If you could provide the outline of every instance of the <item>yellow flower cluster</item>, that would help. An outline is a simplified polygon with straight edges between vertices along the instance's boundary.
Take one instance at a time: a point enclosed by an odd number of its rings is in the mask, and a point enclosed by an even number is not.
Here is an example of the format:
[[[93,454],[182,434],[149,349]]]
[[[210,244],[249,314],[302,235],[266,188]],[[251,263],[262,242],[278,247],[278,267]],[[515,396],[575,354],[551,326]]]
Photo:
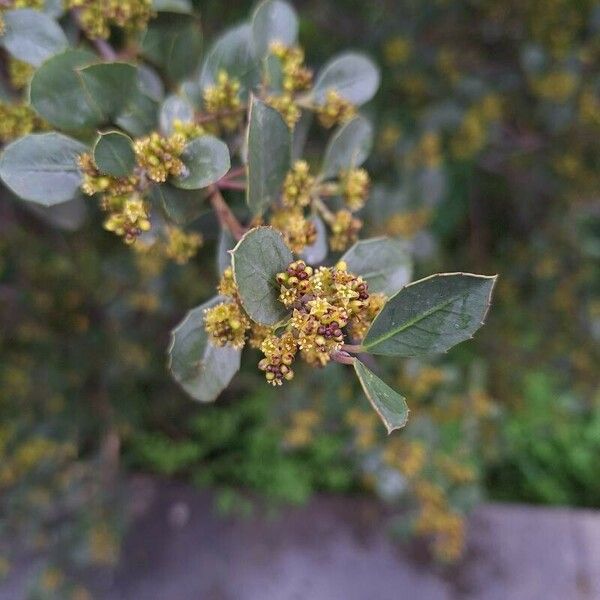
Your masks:
[[[234,131],[243,121],[243,108],[240,96],[240,82],[237,78],[230,77],[226,71],[222,70],[218,72],[216,84],[206,87],[203,93],[204,107],[207,114],[214,117],[213,121],[207,123],[207,128],[216,134],[220,128],[226,132]]]
[[[315,242],[317,235],[317,231],[315,223],[305,217],[301,208],[283,208],[273,210],[270,219],[270,224],[283,234],[286,243],[293,252],[299,253],[307,246],[311,245]]]
[[[178,176],[182,174],[185,168],[184,164],[180,158],[185,146],[186,138],[181,134],[175,133],[168,137],[163,137],[158,132],[154,132],[149,135],[134,142],[134,149],[138,165],[145,170],[148,178],[157,183],[164,183],[169,176]]]
[[[205,325],[206,331],[210,334],[212,342],[218,346],[230,345],[241,350],[245,343],[245,336],[246,332],[250,327],[250,321],[237,301],[233,300],[220,303],[213,307],[205,310]]]
[[[370,183],[370,179],[366,170],[361,168],[355,168],[353,169],[343,170],[340,174],[340,187],[346,206],[352,211],[360,210],[364,205],[369,193]]]
[[[326,128],[330,128],[337,124],[343,123],[353,118],[356,114],[356,107],[342,96],[335,89],[331,89],[326,92],[325,102],[321,105],[317,107],[317,113],[320,123]]]
[[[187,233],[180,228],[172,225],[167,227],[166,233],[165,250],[167,257],[181,265],[186,264],[191,258],[195,256],[198,250],[202,246],[203,240],[202,235],[198,233]]]
[[[315,178],[311,175],[308,163],[303,160],[297,160],[293,165],[291,170],[287,173],[284,181],[282,199],[284,206],[291,208],[307,207],[311,201],[311,196],[315,183]]]
[[[252,348],[259,348],[263,341],[270,333],[271,329],[252,322],[241,306],[231,266],[227,267],[223,273],[217,288],[220,295],[228,297],[227,301],[205,310],[205,328],[210,335],[213,343],[218,346],[231,345],[237,348],[243,348],[247,338]]]
[[[383,459],[386,464],[397,470],[410,480],[419,475],[425,466],[427,459],[427,449],[423,441],[406,439],[403,437],[390,438],[383,451]]]
[[[105,229],[123,238],[125,243],[132,244],[141,233],[150,229],[149,208],[146,202],[136,189],[139,183],[139,177],[135,175],[119,178],[102,174],[97,168],[92,157],[89,153],[84,153],[78,157],[78,165],[83,174],[82,191],[88,195],[101,194],[100,206],[103,211],[109,213],[103,224]]]
[[[362,221],[351,214],[350,210],[342,209],[335,213],[329,224],[332,234],[329,239],[329,244],[332,251],[342,251],[355,242],[358,238],[358,234],[362,226]]]
[[[33,66],[27,63],[9,56],[8,65],[8,71],[10,82],[15,89],[20,90],[26,87],[29,83],[35,70]]]
[[[279,111],[290,128],[294,127],[301,115],[301,111],[295,100],[295,94],[310,88],[313,75],[312,71],[304,66],[304,51],[299,47],[289,47],[276,40],[269,48],[271,54],[280,60],[282,73],[282,94],[270,96],[267,101],[272,107]]]
[[[114,26],[122,28],[128,33],[132,33],[143,30],[153,15],[152,6],[152,0],[65,0],[65,6],[69,9],[76,9],[78,13],[78,19],[87,36],[91,39],[107,39],[110,35],[110,28]]]
[[[0,102],[0,142],[7,143],[35,131],[41,131],[47,129],[47,125],[35,112],[29,105],[22,103],[14,103]]]
[[[439,485],[424,480],[416,483],[414,487],[415,494],[420,504],[419,512],[414,524],[414,529],[417,534],[431,538],[433,552],[438,559],[447,562],[456,561],[462,554],[464,548],[466,524],[463,516],[449,506],[447,498],[443,490]]]
[[[206,133],[205,129],[200,125],[191,121],[183,121],[179,119],[175,119],[172,124],[174,133],[178,134],[184,137],[188,141],[194,138],[202,136]]]
[[[105,196],[101,204],[102,208],[109,214],[103,225],[105,229],[123,238],[124,242],[129,245],[134,243],[139,235],[144,232],[150,230],[151,226],[149,215],[149,208],[147,202],[138,193],[134,192],[135,193],[123,195]]]

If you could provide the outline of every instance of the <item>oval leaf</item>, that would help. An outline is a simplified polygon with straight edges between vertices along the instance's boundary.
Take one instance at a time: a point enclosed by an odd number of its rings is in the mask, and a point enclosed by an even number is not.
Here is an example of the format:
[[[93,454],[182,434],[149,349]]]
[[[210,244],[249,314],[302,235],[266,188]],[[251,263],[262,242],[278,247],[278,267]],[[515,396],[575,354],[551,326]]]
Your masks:
[[[326,149],[322,170],[322,175],[324,179],[336,177],[341,170],[359,167],[367,158],[372,150],[373,138],[373,128],[369,121],[360,115],[340,127],[331,138]]]
[[[325,102],[327,90],[335,90],[347,100],[356,105],[361,105],[367,102],[375,95],[380,83],[380,76],[378,68],[370,58],[360,53],[348,52],[333,59],[325,65],[317,77],[313,91],[314,97],[318,105]]]
[[[256,56],[261,58],[267,55],[271,42],[278,41],[288,46],[292,46],[296,41],[298,32],[298,22],[296,14],[293,8],[288,3],[281,0],[266,0],[257,7],[252,20],[252,37]]]
[[[193,73],[199,64],[202,47],[202,36],[198,20],[194,16],[176,11],[171,12],[163,12],[150,22],[143,36],[141,44],[143,54],[162,69],[170,79],[177,81]]]
[[[221,276],[226,268],[231,265],[231,254],[230,252],[234,247],[236,243],[234,238],[228,228],[221,228],[219,234],[216,256],[217,271]]]
[[[388,296],[394,294],[410,281],[412,274],[412,260],[405,243],[399,240],[383,237],[357,241],[340,259],[346,262],[349,271],[363,277],[369,285],[369,290],[378,293],[382,293]]]
[[[185,225],[193,221],[208,210],[204,197],[195,190],[188,190],[176,188],[168,183],[153,186],[150,193],[152,199],[160,205],[168,218],[179,225]]]
[[[200,78],[200,87],[204,88],[216,82],[219,71],[224,70],[231,76],[240,80],[242,96],[246,97],[248,91],[260,83],[260,73],[259,64],[253,52],[251,28],[249,24],[243,24],[227,31],[216,41],[208,53],[202,68]]]
[[[81,80],[85,97],[90,99],[101,115],[101,122],[106,122],[121,112],[135,90],[136,86],[137,69],[134,65],[123,62],[111,62],[88,65],[76,69]]]
[[[240,367],[241,350],[229,346],[219,347],[215,346],[211,343],[205,330],[204,317],[204,310],[221,302],[224,298],[217,297],[188,312],[185,318],[172,332],[171,342],[168,353],[169,357],[169,369],[175,379],[191,397],[201,402],[213,402],[227,386]]]
[[[368,353],[408,357],[444,352],[459,343],[472,337],[482,324],[489,307],[492,292],[496,277],[457,273],[435,275],[415,282],[405,287],[389,300],[373,322],[363,341],[363,346]]]
[[[300,254],[301,258],[306,261],[306,263],[314,265],[322,262],[327,256],[328,251],[327,236],[327,230],[323,221],[319,216],[315,215],[308,219],[314,222],[317,234],[315,241],[312,245],[306,246]]]
[[[136,162],[131,138],[123,133],[116,131],[109,131],[111,132],[101,133],[97,139],[93,148],[93,155],[94,161],[98,169],[103,173],[117,177],[124,177],[130,174],[134,169]]]
[[[90,52],[79,50],[68,50],[45,61],[33,75],[30,88],[30,100],[33,107],[45,120],[59,129],[76,130],[91,128],[102,122],[102,115],[96,105],[91,103],[91,99],[85,95],[82,80],[74,70],[96,60],[96,56]]]
[[[61,27],[47,14],[34,10],[25,9],[5,12],[3,16],[5,27],[4,33],[0,39],[1,43],[11,55],[20,60],[37,67],[50,57],[63,51],[69,46],[68,41]]]
[[[242,305],[249,316],[255,321],[264,325],[273,325],[285,317],[288,311],[279,300],[279,286],[276,280],[276,275],[286,269],[293,260],[292,254],[284,242],[282,235],[271,227],[258,227],[245,234],[232,251],[232,264],[235,280]]]
[[[160,110],[159,122],[161,131],[166,135],[170,135],[173,131],[173,124],[176,119],[182,122],[191,122],[194,118],[194,109],[191,103],[186,99],[177,95],[170,95],[163,103]]]
[[[76,163],[77,156],[86,151],[86,146],[75,140],[60,133],[49,133],[28,135],[12,143],[5,148],[0,160],[0,176],[6,185],[21,198],[44,205],[49,206],[70,200],[77,195],[81,182],[81,176]]]
[[[224,142],[211,135],[206,135],[193,139],[187,143],[181,157],[188,171],[182,176],[173,180],[175,186],[185,189],[198,189],[206,187],[218,181],[230,169],[230,159],[228,147]]]
[[[409,411],[405,398],[390,387],[373,373],[362,363],[358,359],[354,359],[353,366],[366,396],[385,425],[388,434],[397,429],[404,427],[407,423]]]
[[[285,176],[290,167],[291,159],[291,133],[278,111],[269,106],[256,98],[252,98],[249,117],[247,144],[248,175],[247,184],[247,204],[254,215],[259,215],[279,197]]]

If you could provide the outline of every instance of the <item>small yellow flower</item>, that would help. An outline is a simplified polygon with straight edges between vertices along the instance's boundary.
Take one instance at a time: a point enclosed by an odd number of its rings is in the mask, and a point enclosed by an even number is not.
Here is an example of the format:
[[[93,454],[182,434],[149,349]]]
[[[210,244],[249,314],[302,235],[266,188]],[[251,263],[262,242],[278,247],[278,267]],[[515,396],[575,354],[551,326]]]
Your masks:
[[[212,341],[215,345],[220,346],[230,345],[241,350],[245,343],[245,334],[250,325],[250,321],[245,313],[236,301],[224,302],[205,310],[205,326],[206,330],[211,336]]]
[[[315,223],[305,217],[301,209],[282,208],[273,211],[270,220],[270,224],[282,233],[286,243],[293,252],[299,253],[307,246],[311,245],[316,241],[317,232]]]
[[[153,181],[159,183],[164,183],[169,176],[178,176],[182,174],[185,168],[184,164],[180,158],[185,146],[186,138],[181,134],[175,133],[168,137],[164,137],[156,132],[152,132],[149,136],[139,139],[134,142],[134,149],[138,165],[145,170],[149,178]]]
[[[216,117],[215,122],[217,126],[228,132],[234,131],[241,123],[243,119],[242,105],[240,95],[240,82],[237,78],[230,77],[226,71],[222,70],[218,72],[216,84],[206,87],[203,94],[204,106],[206,113]]]
[[[332,234],[329,239],[329,244],[332,251],[343,251],[358,239],[358,233],[362,226],[362,221],[354,217],[350,211],[342,209],[335,214],[334,219],[330,224]]]
[[[346,206],[353,212],[363,208],[369,193],[370,183],[370,179],[366,170],[361,168],[356,168],[343,171],[340,174],[340,185]]]
[[[202,235],[198,233],[187,233],[175,226],[167,226],[167,238],[165,246],[165,252],[167,256],[178,264],[182,265],[188,262],[194,256],[202,245],[203,241]]]
[[[315,178],[310,175],[310,171],[308,163],[303,160],[299,160],[294,163],[291,170],[286,174],[283,186],[283,191],[282,200],[284,205],[291,208],[307,207],[311,201],[311,192],[314,186]]]
[[[325,103],[317,108],[317,114],[320,122],[324,127],[329,128],[337,124],[343,123],[353,118],[356,113],[356,107],[351,103],[340,95],[336,90],[330,88],[326,93]]]

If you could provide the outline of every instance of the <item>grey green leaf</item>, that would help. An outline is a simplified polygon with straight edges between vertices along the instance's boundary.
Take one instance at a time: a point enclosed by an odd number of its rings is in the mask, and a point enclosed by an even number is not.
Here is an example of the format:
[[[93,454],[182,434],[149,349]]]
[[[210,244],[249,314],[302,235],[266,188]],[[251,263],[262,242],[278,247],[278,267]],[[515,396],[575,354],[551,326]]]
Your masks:
[[[358,359],[354,359],[353,366],[366,396],[385,425],[388,434],[397,429],[404,427],[407,423],[409,411],[405,398],[394,390],[379,378],[362,363]]]
[[[363,344],[366,351],[375,354],[409,357],[445,352],[455,345],[471,337],[482,325],[489,306],[492,292],[496,277],[459,273],[435,275],[410,284],[401,290],[389,300],[375,319],[365,337]]]
[[[116,177],[124,177],[130,174],[134,169],[136,162],[132,139],[128,136],[118,131],[109,131],[100,133],[93,147],[93,155],[94,161],[98,169],[103,173]]]
[[[186,145],[181,157],[187,171],[181,176],[174,179],[173,184],[177,187],[185,189],[198,189],[206,187],[218,181],[230,169],[230,159],[228,147],[222,140],[210,135],[205,135],[190,140]]]
[[[221,302],[224,298],[216,297],[190,311],[183,320],[172,332],[171,342],[168,353],[169,357],[169,368],[174,378],[191,397],[201,402],[213,402],[227,386],[240,367],[241,350],[229,346],[217,347],[211,343],[205,329],[204,316],[204,310]]]
[[[76,163],[77,157],[86,150],[85,146],[76,140],[62,134],[53,133],[32,134],[14,141],[5,148],[0,159],[0,178],[18,197],[47,206],[50,206],[73,199],[77,195],[81,182],[81,176]]]
[[[340,127],[332,136],[327,146],[322,168],[322,177],[326,179],[336,177],[342,169],[355,168],[361,166],[368,157],[372,149],[373,141],[373,129],[371,124],[365,117],[358,116]]]
[[[324,103],[328,91],[333,89],[350,102],[356,105],[361,105],[369,101],[375,94],[379,86],[380,80],[379,70],[373,61],[362,53],[348,52],[338,56],[329,61],[318,74],[313,91],[315,101],[319,104]]]
[[[406,244],[403,241],[386,237],[379,237],[356,242],[340,259],[347,263],[348,270],[363,277],[369,283],[369,291],[390,296],[409,283],[412,275],[412,260]]]
[[[294,10],[290,4],[281,0],[266,0],[261,2],[255,11],[252,20],[252,36],[255,53],[257,57],[261,58],[267,55],[271,42],[278,41],[288,46],[292,45],[296,42],[298,31],[298,22],[296,14]]]
[[[63,51],[69,46],[68,41],[63,31],[56,21],[48,15],[36,10],[25,9],[19,10],[6,11],[3,15],[5,27],[4,32],[0,39],[2,46],[14,57],[29,64],[37,67],[50,57]]]
[[[293,260],[292,254],[284,242],[283,238],[279,232],[270,227],[258,227],[245,234],[232,251],[232,264],[234,276],[242,305],[250,317],[255,321],[264,325],[273,325],[285,317],[288,312],[278,298],[279,294],[279,286],[276,280],[276,275],[286,269]]]
[[[278,111],[256,98],[252,98],[249,116],[247,147],[248,174],[247,183],[247,204],[254,215],[260,215],[279,197],[285,176],[290,167],[291,159],[291,133]]]

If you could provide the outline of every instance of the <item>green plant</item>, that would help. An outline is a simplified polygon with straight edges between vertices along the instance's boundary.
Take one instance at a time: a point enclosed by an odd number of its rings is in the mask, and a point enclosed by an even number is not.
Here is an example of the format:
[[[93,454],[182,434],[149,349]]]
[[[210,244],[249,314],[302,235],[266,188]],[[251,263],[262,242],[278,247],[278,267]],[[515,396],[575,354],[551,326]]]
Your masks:
[[[406,357],[442,352],[471,337],[484,321],[495,278],[458,273],[434,276],[406,286],[406,257],[398,243],[385,238],[355,245],[333,266],[314,269],[306,263],[322,263],[327,257],[327,243],[335,254],[355,242],[362,223],[353,213],[362,208],[368,196],[369,176],[361,166],[371,150],[371,126],[356,110],[375,95],[380,73],[368,57],[350,51],[331,60],[314,77],[297,42],[298,22],[292,6],[280,0],[267,0],[258,5],[249,22],[228,31],[214,42],[200,66],[200,33],[198,21],[185,3],[176,11],[167,3],[155,13],[147,0],[130,0],[118,9],[97,0],[71,0],[64,21],[79,28],[88,39],[74,47],[53,15],[29,9],[4,10],[3,47],[15,58],[32,66],[28,100],[46,133],[29,133],[6,146],[0,159],[0,178],[20,198],[49,207],[74,200],[81,192],[97,197],[106,217],[103,226],[130,244],[157,246],[178,263],[189,259],[203,242],[198,234],[184,232],[179,226],[207,200],[222,227],[221,251],[231,250],[231,265],[224,268],[219,292],[227,299],[211,300],[192,311],[174,331],[170,352],[171,372],[188,393],[200,401],[213,401],[239,368],[241,350],[250,331],[250,344],[261,349],[266,357],[258,364],[271,384],[280,384],[294,375],[290,365],[297,351],[310,365],[321,366],[332,360],[353,366],[367,396],[389,431],[405,425],[408,411],[405,401],[364,365],[361,355],[376,354]],[[340,125],[329,141],[318,171],[301,158],[313,114],[324,128]],[[222,194],[245,190],[244,226]],[[161,223],[153,216],[159,204],[166,222]],[[268,215],[272,227],[253,227]],[[220,263],[227,266],[228,254],[220,254]],[[110,37],[114,28],[123,35]],[[369,293],[369,285],[381,295]]]

